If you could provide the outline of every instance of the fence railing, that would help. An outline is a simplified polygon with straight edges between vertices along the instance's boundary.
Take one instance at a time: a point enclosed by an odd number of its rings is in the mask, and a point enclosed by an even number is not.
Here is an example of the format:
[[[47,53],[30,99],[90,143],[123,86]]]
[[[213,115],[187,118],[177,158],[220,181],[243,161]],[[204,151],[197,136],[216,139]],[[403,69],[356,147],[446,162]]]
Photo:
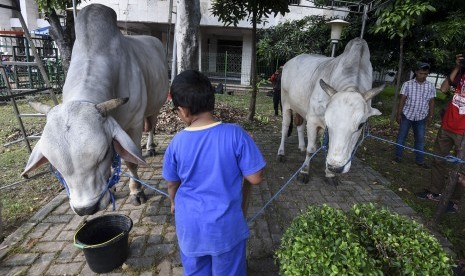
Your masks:
[[[53,42],[50,38],[34,37],[33,42],[36,47],[41,60],[45,68],[52,87],[61,90],[64,82],[64,74],[58,52],[58,49],[54,46]],[[1,35],[0,38],[1,61],[18,61],[31,62],[35,61],[28,40],[22,36],[9,36]],[[11,65],[7,67],[8,80],[13,88],[25,88],[36,89],[45,87],[45,83],[39,70],[38,66],[31,66]],[[0,87],[5,87],[4,79],[0,77]],[[0,89],[0,95],[6,94],[4,90]]]
[[[202,54],[201,67],[201,71],[207,76],[208,76],[213,83],[223,83],[223,85],[250,85],[251,83],[250,75],[251,71],[251,56],[244,54],[231,54],[226,52],[224,53],[206,53]],[[257,62],[256,73],[259,79],[269,79],[271,76],[281,64],[278,60],[276,60],[269,62]]]

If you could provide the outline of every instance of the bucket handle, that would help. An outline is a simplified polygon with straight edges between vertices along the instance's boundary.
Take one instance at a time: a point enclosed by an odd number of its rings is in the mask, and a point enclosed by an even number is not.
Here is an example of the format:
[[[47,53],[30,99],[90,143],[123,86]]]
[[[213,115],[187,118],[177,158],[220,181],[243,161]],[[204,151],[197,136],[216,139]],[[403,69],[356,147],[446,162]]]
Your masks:
[[[128,232],[126,231],[124,231],[119,234],[111,239],[105,242],[99,244],[91,245],[86,245],[81,243],[77,241],[76,236],[82,228],[83,227],[84,227],[87,222],[87,221],[82,225],[81,225],[77,231],[76,231],[73,240],[74,238],[74,242],[73,245],[78,248],[82,249],[89,248],[94,248],[101,247],[110,243],[113,241],[118,239],[123,236]]]
[[[104,246],[111,243],[112,241],[116,240],[121,237],[125,235],[125,231],[122,232],[113,238],[105,242],[99,244],[91,245],[86,245],[76,241],[76,234],[74,237],[74,244],[72,244],[78,248],[82,249],[89,248],[95,248]]]

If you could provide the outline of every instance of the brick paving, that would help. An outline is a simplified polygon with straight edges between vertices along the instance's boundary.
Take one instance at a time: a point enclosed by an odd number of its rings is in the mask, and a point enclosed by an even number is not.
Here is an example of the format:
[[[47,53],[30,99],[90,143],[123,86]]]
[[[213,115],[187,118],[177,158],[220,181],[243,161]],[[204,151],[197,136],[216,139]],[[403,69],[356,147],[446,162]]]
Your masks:
[[[140,206],[134,206],[126,201],[129,192],[128,177],[122,176],[116,192],[116,211],[112,211],[112,207],[93,216],[80,217],[71,212],[65,191],[57,196],[0,245],[0,275],[93,275],[81,250],[73,246],[73,236],[78,226],[86,220],[102,214],[115,212],[128,215],[133,221],[134,225],[129,235],[130,249],[129,257],[122,267],[114,270],[107,275],[154,275],[173,276],[182,275],[183,270],[178,251],[173,217],[170,213],[169,199],[150,188],[144,189],[149,199],[147,203]],[[403,215],[419,220],[417,214],[393,192],[389,188],[390,183],[379,174],[358,160],[354,160],[350,172],[342,176],[340,185],[334,186],[327,183],[324,178],[324,157],[322,152],[311,162],[310,181],[306,184],[301,183],[296,179],[289,180],[300,167],[305,155],[297,150],[297,136],[292,136],[286,144],[287,162],[279,163],[276,159],[276,154],[279,144],[279,136],[276,132],[271,134],[263,133],[255,133],[255,139],[267,161],[265,179],[263,183],[253,187],[253,192],[248,211],[248,219],[255,218],[250,224],[251,234],[248,244],[248,275],[278,275],[278,269],[274,260],[274,252],[279,245],[282,234],[291,221],[310,205],[328,204],[346,210],[356,203],[375,202]],[[162,191],[166,191],[166,186],[161,176],[161,168],[163,153],[172,136],[166,135],[157,136],[158,155],[145,159],[151,166],[139,169],[140,179]],[[262,211],[262,207],[287,183],[286,188]],[[450,247],[449,243],[443,238],[439,237],[445,247]]]

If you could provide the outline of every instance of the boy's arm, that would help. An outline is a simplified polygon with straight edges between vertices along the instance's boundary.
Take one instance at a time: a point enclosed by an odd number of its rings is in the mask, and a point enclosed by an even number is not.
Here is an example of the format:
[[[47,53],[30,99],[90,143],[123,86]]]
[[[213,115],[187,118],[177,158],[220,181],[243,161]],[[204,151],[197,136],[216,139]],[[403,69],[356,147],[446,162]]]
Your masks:
[[[255,173],[244,177],[250,184],[255,185],[260,184],[260,183],[263,179],[263,169],[262,169]]]
[[[400,99],[398,108],[397,113],[396,121],[400,124],[401,120],[401,115],[406,102],[407,97],[406,96],[402,94]]]
[[[242,185],[242,209],[245,217],[247,214],[248,207],[250,200],[251,202],[251,196],[252,190],[251,188],[252,184],[256,185],[260,183],[262,181],[263,177],[263,169],[258,172],[254,174],[244,177]]]
[[[181,183],[178,181],[167,181],[168,192],[171,204],[171,213],[174,214],[175,210],[175,206],[174,199],[177,191]]]
[[[458,74],[461,68],[461,60],[463,60],[464,56],[463,58],[462,54],[458,54],[457,56],[456,54],[456,59],[455,63],[456,65],[453,69],[450,74],[443,82],[440,89],[443,93],[445,93],[449,91],[451,86],[456,86],[459,79],[457,78],[458,76]]]

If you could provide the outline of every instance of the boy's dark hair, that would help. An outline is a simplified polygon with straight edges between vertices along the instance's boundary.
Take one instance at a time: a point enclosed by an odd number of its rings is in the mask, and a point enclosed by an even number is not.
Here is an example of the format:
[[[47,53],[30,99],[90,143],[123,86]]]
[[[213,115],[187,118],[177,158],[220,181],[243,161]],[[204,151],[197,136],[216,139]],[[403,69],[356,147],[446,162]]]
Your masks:
[[[209,79],[201,73],[195,70],[186,70],[176,76],[172,83],[170,91],[172,100],[174,107],[183,107],[188,108],[191,114],[194,115],[204,112],[209,112],[214,110],[215,100],[215,91]]]

